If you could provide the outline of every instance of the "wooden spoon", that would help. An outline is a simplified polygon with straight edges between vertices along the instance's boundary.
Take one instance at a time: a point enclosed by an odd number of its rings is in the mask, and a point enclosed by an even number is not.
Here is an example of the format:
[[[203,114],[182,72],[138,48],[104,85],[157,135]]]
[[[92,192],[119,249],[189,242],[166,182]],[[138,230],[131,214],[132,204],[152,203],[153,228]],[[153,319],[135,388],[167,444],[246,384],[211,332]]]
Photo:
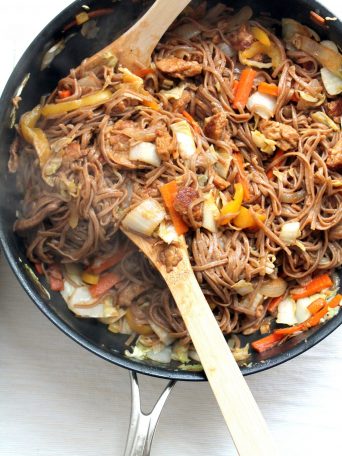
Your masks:
[[[257,405],[246,383],[196,279],[191,266],[184,237],[182,237],[179,245],[176,249],[180,258],[179,263],[169,273],[160,259],[160,252],[163,246],[157,245],[151,240],[123,230],[127,235],[151,261],[160,272],[167,284],[175,300],[203,366],[210,384],[232,436],[240,456],[276,456],[277,452],[265,422]],[[162,36],[173,21],[191,0],[157,0],[145,15],[130,29],[115,41],[83,63],[86,68],[91,68],[100,64],[104,56],[110,52],[118,57],[119,63],[131,70],[149,67],[152,52]]]
[[[137,234],[123,230],[125,234],[151,261],[161,274],[169,288],[174,298],[198,354],[207,377],[238,451],[241,456],[274,456],[278,454],[266,424],[233,356],[197,281],[190,263],[186,244],[183,235],[179,244],[176,248],[181,259],[176,267],[169,273],[160,259],[160,252],[166,245],[157,245],[155,241],[142,237]]]
[[[192,0],[156,0],[147,12],[126,32],[113,42],[100,51],[84,61],[83,66],[87,69],[93,68],[101,63],[106,55],[110,52],[117,57],[121,65],[133,71],[137,69],[146,68],[150,67],[151,61],[151,55],[156,46],[165,32],[171,24],[190,2]]]

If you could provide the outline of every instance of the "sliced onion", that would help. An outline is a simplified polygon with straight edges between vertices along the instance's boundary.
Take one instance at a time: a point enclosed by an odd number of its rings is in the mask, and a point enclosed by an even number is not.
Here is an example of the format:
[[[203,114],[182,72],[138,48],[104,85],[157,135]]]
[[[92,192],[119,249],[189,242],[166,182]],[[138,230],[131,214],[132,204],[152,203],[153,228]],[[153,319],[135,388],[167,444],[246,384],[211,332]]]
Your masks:
[[[279,237],[282,241],[288,245],[293,245],[301,234],[300,227],[300,223],[296,221],[292,221],[294,222],[287,222],[282,225],[281,230]]]
[[[181,98],[183,94],[185,89],[188,85],[187,83],[182,82],[177,86],[171,89],[167,90],[160,90],[160,94],[163,94],[169,101],[169,99],[173,99],[177,100]]]
[[[178,239],[178,235],[173,224],[168,222],[162,221],[159,227],[158,231],[158,235],[165,243],[170,244]]]
[[[141,142],[131,147],[129,154],[129,159],[133,161],[140,161],[157,167],[160,166],[161,161],[156,151],[156,147],[154,143],[146,142]]]
[[[291,192],[282,193],[279,199],[280,199],[281,202],[288,203],[297,203],[305,198],[306,193],[305,190],[300,190],[296,192]]]
[[[222,3],[218,3],[207,12],[205,16],[205,20],[209,22],[211,22],[217,19],[218,16],[225,11],[226,7],[227,6]]]
[[[243,296],[247,295],[253,291],[253,286],[251,282],[248,282],[244,280],[240,280],[232,286],[232,289],[236,291],[239,295]]]
[[[315,41],[305,36],[295,33],[291,40],[295,47],[307,53],[313,57],[323,66],[330,70],[334,74],[342,79],[342,55],[334,51],[327,47],[323,46]]]
[[[337,45],[332,41],[328,40],[323,40],[322,42],[321,40],[321,45],[326,47],[332,50],[337,53],[339,52]]]
[[[248,6],[244,6],[233,16],[224,21],[224,26],[226,30],[231,30],[235,27],[245,23],[250,20],[253,15],[253,10]]]
[[[225,42],[222,42],[217,45],[226,56],[230,58],[236,55],[236,52],[234,48],[229,45],[229,44]]]
[[[297,323],[296,315],[295,314],[296,308],[296,304],[294,300],[290,297],[288,297],[280,302],[279,307],[278,305],[277,323],[281,324],[294,325]]]
[[[159,351],[157,351],[151,350],[146,353],[146,357],[154,361],[161,363],[166,363],[164,364],[170,363],[171,359],[171,354],[172,352],[171,347],[166,347]]]
[[[172,123],[171,128],[176,137],[180,155],[184,160],[188,159],[196,153],[196,147],[189,124],[185,121],[180,121],[173,124]]]
[[[259,290],[261,294],[267,297],[278,297],[283,296],[287,288],[287,284],[286,281],[279,277],[274,279],[266,281],[263,283]]]
[[[112,306],[112,300],[109,301],[99,302],[90,295],[89,288],[84,286],[80,287],[75,287],[65,279],[64,284],[64,289],[61,293],[67,304],[69,309],[79,317],[88,318],[104,318],[112,316],[117,313],[117,309]]]
[[[94,305],[97,299],[93,297],[90,293],[89,289],[86,285],[81,287],[77,287],[74,292],[69,299],[69,303],[71,307],[78,306],[89,306]]]
[[[62,289],[61,294],[64,299],[67,303],[74,292],[76,288],[75,286],[71,284],[68,280],[64,280],[63,282],[64,284],[63,291]]]
[[[332,95],[336,95],[341,93],[342,91],[342,79],[336,75],[326,68],[322,67],[320,71],[321,73],[322,80],[325,88],[328,94]]]
[[[155,323],[149,320],[149,323],[152,329],[159,338],[164,345],[167,346],[171,345],[174,342],[175,338],[169,335],[169,334],[166,330]]]
[[[339,128],[335,122],[323,112],[319,111],[319,112],[312,113],[311,116],[315,121],[323,124],[335,131],[339,131]]]
[[[203,217],[202,226],[206,229],[213,233],[217,232],[217,228],[216,221],[220,214],[220,212],[217,206],[216,206],[214,197],[212,193],[210,193],[206,198],[203,204]]]
[[[248,307],[253,310],[257,310],[258,306],[264,301],[264,296],[260,293],[259,292],[255,294],[254,299],[250,303]]]
[[[221,177],[226,180],[228,173],[229,169],[232,159],[232,155],[225,152],[221,152],[218,157],[218,160],[214,165],[215,170],[219,175]]]
[[[123,227],[126,229],[137,232],[141,234],[150,236],[153,232],[159,225],[165,217],[166,213],[163,207],[155,200],[151,198],[148,198],[126,215],[122,222]]]
[[[249,97],[246,105],[250,112],[257,114],[262,118],[267,120],[274,116],[276,104],[276,97],[266,94],[261,93],[257,91]]]
[[[286,41],[290,41],[295,33],[296,33],[309,37],[313,37],[316,41],[320,41],[320,37],[319,36],[315,31],[308,27],[303,25],[297,21],[293,19],[289,18],[283,18],[282,21],[282,35],[284,40]]]
[[[325,299],[325,295],[321,294],[315,294],[313,295],[305,298],[301,298],[296,301],[296,314],[297,322],[300,323],[304,321],[310,317],[311,315],[307,308],[311,303],[320,298],[321,298]]]
[[[201,33],[201,31],[195,24],[191,22],[191,23],[182,24],[172,31],[172,33],[185,39],[191,39],[197,36]]]

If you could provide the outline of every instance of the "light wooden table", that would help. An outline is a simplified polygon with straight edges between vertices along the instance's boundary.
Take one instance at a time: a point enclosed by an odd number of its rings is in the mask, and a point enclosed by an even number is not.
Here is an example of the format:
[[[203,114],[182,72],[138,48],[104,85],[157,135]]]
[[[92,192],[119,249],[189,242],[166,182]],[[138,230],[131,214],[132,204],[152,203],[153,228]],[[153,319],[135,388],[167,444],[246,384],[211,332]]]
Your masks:
[[[23,292],[3,258],[0,262],[0,456],[119,456],[123,452],[129,416],[130,392],[127,372],[101,360],[75,344],[52,325],[39,311]],[[342,327],[323,342],[298,358],[271,370],[248,378],[249,385],[284,455],[336,456],[342,454],[340,442],[342,397]],[[207,384],[178,383],[175,388],[162,414],[153,445],[152,456],[224,456],[236,454],[211,392]],[[51,18],[70,2],[66,0],[42,1],[11,0],[0,4],[1,27],[0,32],[2,59],[0,77],[0,91],[15,62],[32,39]],[[146,406],[151,404],[165,382],[149,378],[142,378]],[[342,15],[342,7],[337,2],[325,0],[326,4],[332,5],[333,11]]]

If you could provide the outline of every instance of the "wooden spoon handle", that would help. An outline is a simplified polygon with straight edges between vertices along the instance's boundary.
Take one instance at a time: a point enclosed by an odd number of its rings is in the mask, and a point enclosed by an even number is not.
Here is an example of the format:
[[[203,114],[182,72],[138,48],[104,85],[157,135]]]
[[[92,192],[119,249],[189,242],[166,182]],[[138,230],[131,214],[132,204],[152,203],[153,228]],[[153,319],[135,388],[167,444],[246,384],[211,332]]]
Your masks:
[[[278,454],[265,422],[232,354],[191,268],[188,258],[183,258],[183,264],[188,262],[187,272],[184,267],[180,274],[177,269],[170,273],[163,275],[178,306],[211,386],[240,456],[274,456]]]
[[[190,2],[190,0],[156,0],[142,18],[137,22],[126,32],[113,42],[96,54],[88,59],[85,64],[87,68],[95,67],[99,61],[101,61],[103,55],[105,55],[109,52],[116,55],[121,65],[128,68],[132,71],[138,68],[149,67],[151,55],[154,49],[167,29],[176,18]]]

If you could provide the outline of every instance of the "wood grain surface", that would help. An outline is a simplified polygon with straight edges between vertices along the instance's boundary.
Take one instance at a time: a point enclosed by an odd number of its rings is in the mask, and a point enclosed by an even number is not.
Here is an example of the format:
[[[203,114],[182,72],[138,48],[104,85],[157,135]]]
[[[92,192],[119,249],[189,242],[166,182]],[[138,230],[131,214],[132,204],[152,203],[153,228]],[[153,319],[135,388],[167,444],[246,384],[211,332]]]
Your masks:
[[[92,355],[65,336],[44,317],[24,293],[3,258],[0,261],[0,456],[119,456],[123,453],[129,416],[130,389],[127,372]],[[320,344],[294,360],[266,372],[248,377],[248,383],[283,455],[338,456],[342,454],[340,446],[342,395],[342,327]],[[172,393],[161,416],[152,449],[152,456],[230,456],[236,454],[215,400],[207,384],[178,383]],[[70,2],[66,0],[42,1],[13,0],[0,3],[2,63],[0,73],[0,92],[14,64],[41,28]],[[142,376],[143,404],[148,410],[161,390],[164,381]],[[342,17],[342,5],[335,0],[324,0],[325,4]]]

